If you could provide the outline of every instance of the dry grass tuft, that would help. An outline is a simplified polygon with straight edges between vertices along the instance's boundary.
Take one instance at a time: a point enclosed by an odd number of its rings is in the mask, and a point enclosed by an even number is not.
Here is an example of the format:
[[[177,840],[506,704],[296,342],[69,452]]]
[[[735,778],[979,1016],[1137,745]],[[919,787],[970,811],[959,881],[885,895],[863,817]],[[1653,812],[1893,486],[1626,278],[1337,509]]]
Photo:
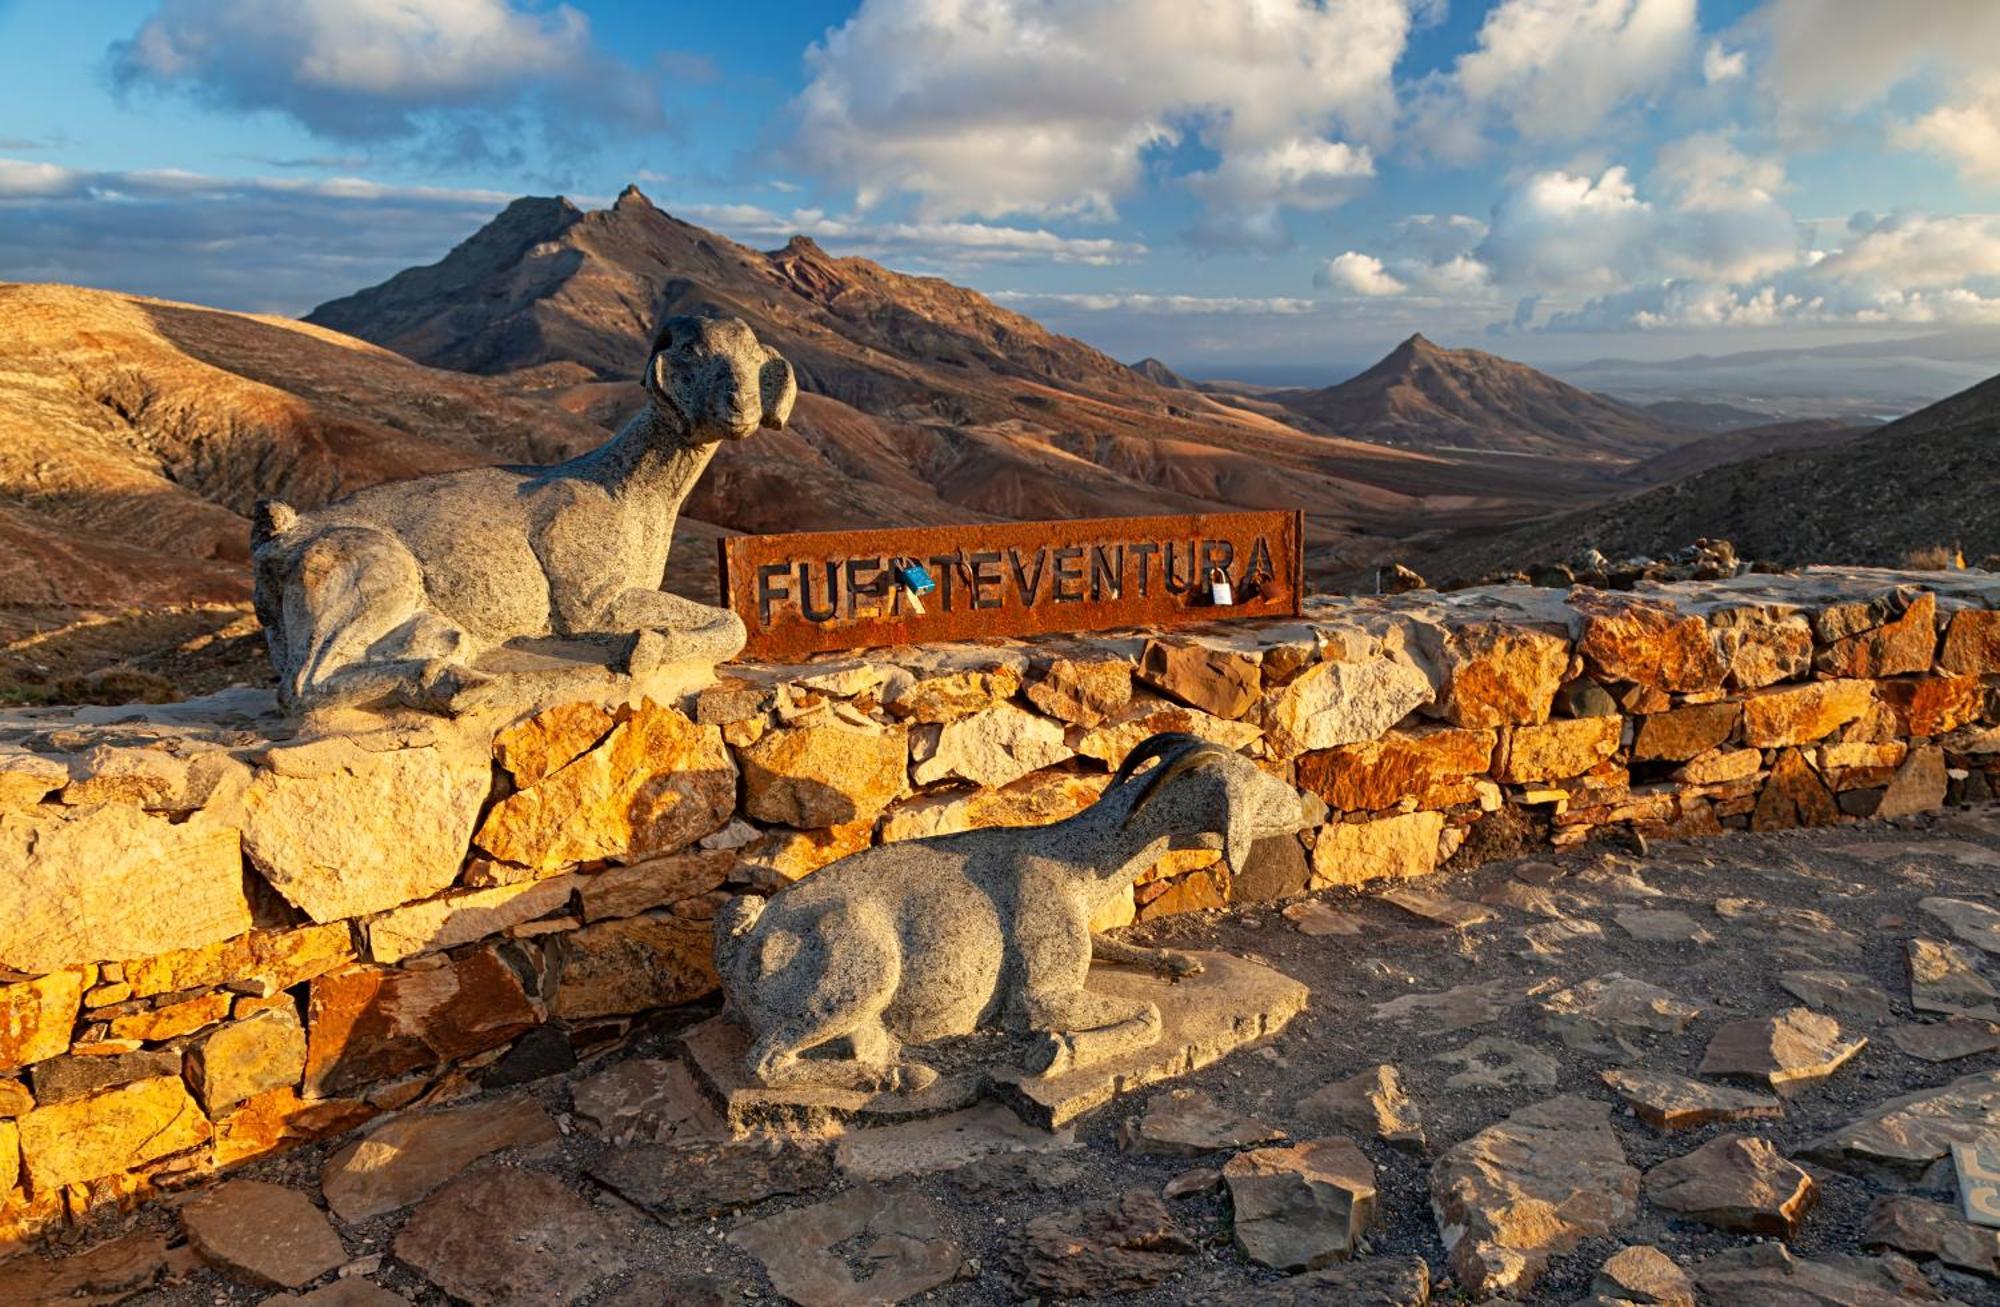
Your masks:
[[[1963,570],[1967,565],[1961,546],[1937,544],[1907,551],[1900,560],[1903,569],[1933,571]]]

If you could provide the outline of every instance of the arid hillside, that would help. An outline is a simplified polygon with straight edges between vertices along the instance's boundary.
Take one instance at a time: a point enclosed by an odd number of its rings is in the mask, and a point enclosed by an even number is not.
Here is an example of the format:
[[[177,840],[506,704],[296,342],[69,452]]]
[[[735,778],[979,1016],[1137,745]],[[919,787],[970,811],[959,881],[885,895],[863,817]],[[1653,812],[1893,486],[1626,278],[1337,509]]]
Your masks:
[[[1414,334],[1368,371],[1345,382],[1320,389],[1272,392],[1265,395],[1329,430],[1360,439],[1439,450],[1476,450],[1551,456],[1592,464],[1628,463],[1692,439],[1697,433],[1560,381],[1533,368],[1480,351],[1444,349]]]
[[[248,516],[257,498],[273,495],[306,507],[378,481],[498,460],[540,461],[566,457],[602,440],[601,428],[553,406],[517,397],[491,379],[423,368],[394,353],[306,324],[62,286],[0,284],[0,501],[0,604],[141,604],[246,599]]]
[[[1875,430],[1846,440],[1728,464],[1594,508],[1562,514],[1496,534],[1459,531],[1423,550],[1419,565],[1438,577],[1467,578],[1569,556],[1592,546],[1612,558],[1660,555],[1703,536],[1732,539],[1742,557],[1783,563],[1894,564],[1910,551],[1954,545],[1975,562],[2000,550],[2000,376]]]

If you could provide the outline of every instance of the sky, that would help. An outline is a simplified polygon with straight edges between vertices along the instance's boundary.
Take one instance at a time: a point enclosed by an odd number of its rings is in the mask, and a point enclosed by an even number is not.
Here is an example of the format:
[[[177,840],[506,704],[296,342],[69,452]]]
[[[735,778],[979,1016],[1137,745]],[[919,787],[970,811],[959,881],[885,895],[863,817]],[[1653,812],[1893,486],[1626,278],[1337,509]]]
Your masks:
[[[2000,323],[2000,0],[734,0],[726,4],[639,0],[0,0],[0,279],[65,281],[287,315],[441,256],[516,195],[560,193],[599,206],[634,181],[664,210],[762,248],[803,231],[828,249],[958,281],[1129,360],[1151,354],[1196,375],[1305,380],[1348,373],[1413,331],[1539,363],[1811,345]]]

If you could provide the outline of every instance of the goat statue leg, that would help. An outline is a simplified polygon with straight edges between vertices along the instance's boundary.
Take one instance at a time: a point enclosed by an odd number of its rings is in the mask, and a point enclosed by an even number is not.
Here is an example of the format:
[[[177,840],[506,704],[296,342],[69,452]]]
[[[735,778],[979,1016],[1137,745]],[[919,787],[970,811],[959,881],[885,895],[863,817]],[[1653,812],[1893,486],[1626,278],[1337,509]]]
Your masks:
[[[1142,968],[1162,977],[1175,981],[1203,973],[1203,963],[1192,955],[1178,950],[1140,946],[1099,935],[1093,935],[1091,941],[1093,960]]]

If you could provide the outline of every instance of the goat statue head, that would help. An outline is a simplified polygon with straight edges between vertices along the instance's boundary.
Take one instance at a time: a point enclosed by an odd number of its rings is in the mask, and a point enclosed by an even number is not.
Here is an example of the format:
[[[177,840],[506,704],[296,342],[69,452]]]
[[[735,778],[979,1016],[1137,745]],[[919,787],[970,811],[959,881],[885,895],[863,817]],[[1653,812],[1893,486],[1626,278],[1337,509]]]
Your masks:
[[[1316,823],[1324,814],[1324,807],[1238,753],[1186,733],[1163,733],[1144,740],[1127,755],[1114,777],[1111,790],[1132,787],[1133,795],[1124,820],[1127,827],[1141,822],[1174,835],[1177,847],[1218,847],[1233,875],[1242,873],[1256,840],[1291,834]],[[1139,769],[1156,760],[1150,771]]]
[[[655,333],[643,383],[656,410],[699,443],[744,439],[760,428],[782,429],[788,420],[798,391],[791,364],[758,341],[750,327],[740,319],[679,316],[664,320]]]

